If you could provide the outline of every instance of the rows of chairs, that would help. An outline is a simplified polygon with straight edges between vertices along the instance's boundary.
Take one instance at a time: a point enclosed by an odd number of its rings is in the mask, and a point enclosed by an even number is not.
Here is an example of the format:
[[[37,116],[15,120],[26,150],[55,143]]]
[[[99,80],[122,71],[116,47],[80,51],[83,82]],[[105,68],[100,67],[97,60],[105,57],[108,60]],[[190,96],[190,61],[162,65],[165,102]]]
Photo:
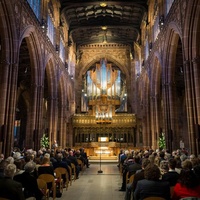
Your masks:
[[[51,192],[52,194],[53,200],[56,199],[56,192],[58,187],[60,191],[60,193],[62,193],[64,188],[66,188],[67,191],[69,184],[70,186],[72,185],[72,181],[76,181],[77,178],[75,165],[72,163],[71,162],[71,167],[69,167],[69,170],[70,174],[68,174],[68,172],[65,168],[61,167],[59,167],[54,170],[55,174],[55,178],[53,175],[49,174],[42,174],[38,177],[37,181],[39,189],[42,191],[45,197],[45,200],[49,200],[50,194]],[[81,160],[78,160],[78,162],[81,168],[82,171],[84,167],[84,166]],[[51,188],[49,190],[47,184],[51,184]],[[70,180],[69,178],[70,176]]]
[[[126,177],[126,184],[131,183],[133,183],[134,179],[134,175],[133,173],[130,177],[129,174],[129,172],[127,172]],[[143,199],[145,200],[164,200],[164,198],[160,197],[149,197],[147,198]],[[171,197],[172,197],[174,189],[174,186],[172,186],[170,187],[170,191]],[[190,198],[185,199],[187,198],[181,199],[182,200],[197,200],[197,197],[196,199],[193,197],[188,197]],[[120,174],[122,177],[122,172],[120,169]]]

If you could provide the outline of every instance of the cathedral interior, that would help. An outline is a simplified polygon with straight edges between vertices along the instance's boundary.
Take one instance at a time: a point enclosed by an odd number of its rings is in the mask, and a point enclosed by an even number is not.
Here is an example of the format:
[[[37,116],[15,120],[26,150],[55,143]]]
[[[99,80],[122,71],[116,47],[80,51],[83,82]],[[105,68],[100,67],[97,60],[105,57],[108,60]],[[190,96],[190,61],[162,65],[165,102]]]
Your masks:
[[[172,150],[185,147],[190,153],[200,154],[200,40],[198,36],[200,32],[200,0],[96,0],[0,0],[0,109],[0,152],[8,156],[16,146],[21,150],[31,148],[37,150],[41,149],[41,137],[47,136],[50,149],[55,140],[60,148],[70,147],[75,148],[84,147],[88,155],[109,157],[116,156],[122,148],[130,149],[161,148],[160,141],[164,141],[162,148]]]

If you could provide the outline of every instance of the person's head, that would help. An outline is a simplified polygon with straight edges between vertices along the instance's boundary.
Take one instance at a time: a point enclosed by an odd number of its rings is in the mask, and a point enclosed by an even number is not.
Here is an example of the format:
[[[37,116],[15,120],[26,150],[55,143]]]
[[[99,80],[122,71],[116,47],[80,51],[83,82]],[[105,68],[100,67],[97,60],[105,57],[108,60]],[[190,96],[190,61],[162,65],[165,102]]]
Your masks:
[[[4,154],[0,154],[0,163],[3,159],[4,161]]]
[[[194,174],[198,177],[199,183],[200,181],[200,165],[196,165],[193,169]]]
[[[29,162],[28,161],[24,167],[25,172],[31,173],[35,170],[36,166],[36,164],[32,161]]]
[[[176,162],[177,164],[176,159],[172,158],[170,160],[169,158],[168,164],[169,168],[173,170],[176,168]]]
[[[50,153],[46,153],[45,152],[44,157],[49,158],[50,158]]]
[[[13,156],[14,160],[18,160],[21,159],[21,153],[19,152],[15,152]]]
[[[192,162],[188,159],[182,162],[182,168],[185,169],[190,169],[191,170],[193,166],[192,167]]]
[[[28,154],[27,157],[26,155],[24,159],[26,163],[33,160],[34,158],[35,157],[31,154]]]
[[[176,156],[175,158],[176,162],[176,167],[174,168],[182,168],[182,166],[180,156]]]
[[[163,151],[161,151],[159,155],[160,157],[160,158],[164,159],[165,155],[165,152]]]
[[[192,153],[189,157],[189,158],[191,161],[195,158],[197,157],[193,154]]]
[[[140,158],[141,160],[140,156],[135,156],[134,159],[135,163],[140,163]]]
[[[160,170],[157,165],[153,164],[149,164],[149,166],[148,164],[144,170],[144,178],[148,180],[152,180],[156,181],[159,180],[159,179],[161,175]]]
[[[50,164],[50,158],[48,157],[43,157],[42,160],[42,164]]]
[[[149,159],[151,163],[154,163],[155,159],[155,156],[152,154],[151,154],[148,159]]]
[[[3,172],[8,164],[9,164],[8,161],[4,160],[3,159],[0,163],[0,172]]]
[[[16,165],[14,164],[9,164],[5,167],[4,174],[7,178],[8,177],[13,178],[16,172]]]
[[[167,173],[169,171],[168,162],[169,161],[161,161],[160,164],[160,169],[162,174]]]
[[[180,158],[182,162],[186,160],[187,160],[187,156],[184,154],[183,153],[180,157]]]
[[[199,182],[198,178],[193,171],[193,170],[186,168],[187,169],[182,169],[179,177],[178,182],[183,186],[189,188],[193,188],[197,186],[198,184],[199,186]]]
[[[14,158],[10,156],[7,158],[6,157],[6,161],[10,164],[14,164]]]
[[[145,169],[147,165],[149,165],[151,161],[147,158],[143,158],[142,161],[142,168]]]
[[[196,157],[191,160],[193,168],[198,165],[200,165],[200,159]]]
[[[73,156],[73,151],[69,151],[69,155],[72,156]]]
[[[58,161],[62,161],[63,157],[63,154],[62,153],[58,153],[56,157],[56,158]]]
[[[69,152],[65,150],[63,153],[63,155],[66,159],[69,155]]]

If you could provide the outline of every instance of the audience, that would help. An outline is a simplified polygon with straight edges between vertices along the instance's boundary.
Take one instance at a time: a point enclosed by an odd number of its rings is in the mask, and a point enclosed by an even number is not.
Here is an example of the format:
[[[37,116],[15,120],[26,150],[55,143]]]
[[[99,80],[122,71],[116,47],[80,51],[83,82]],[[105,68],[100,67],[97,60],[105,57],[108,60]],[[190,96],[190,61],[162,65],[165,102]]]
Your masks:
[[[34,172],[36,165],[33,161],[29,161],[28,164],[27,162],[24,168],[26,170],[21,174],[15,175],[13,179],[16,181],[21,183],[24,189],[24,194],[25,198],[34,197],[37,199],[35,200],[41,200],[43,198],[43,194],[39,189],[37,183],[37,179],[38,178],[34,177]]]
[[[137,200],[143,200],[143,199],[151,196],[152,197],[161,197],[167,200],[170,200],[170,186],[168,182],[160,180],[161,175],[160,170],[157,165],[153,164],[149,164],[144,170],[144,178],[146,179],[140,180],[137,183],[137,184],[136,188],[134,192],[134,199]]]
[[[54,176],[54,169],[50,162],[50,158],[49,154],[45,154],[45,155],[42,160],[42,164],[38,167],[38,176],[41,174],[50,174]]]
[[[191,197],[196,197],[200,198],[200,182],[197,175],[192,170],[188,168],[183,168],[185,169],[182,169],[180,176],[176,185],[175,185],[172,197],[172,200],[178,200],[182,198]]]
[[[127,183],[126,191],[125,200],[130,200],[131,196],[131,192],[134,192],[138,181],[144,179],[144,170],[147,165],[151,163],[150,159],[146,158],[143,158],[142,163],[142,168],[141,170],[137,170],[134,176],[133,182],[128,184]]]
[[[177,200],[184,197],[194,196],[195,197],[200,198],[200,158],[194,154],[188,155],[187,151],[179,150],[174,150],[171,155],[169,151],[148,149],[146,150],[135,151],[121,150],[119,157],[120,166],[123,164],[123,181],[121,191],[126,191],[125,200],[130,200],[132,192],[134,195],[134,199],[139,200],[151,196],[158,196],[166,199],[170,199],[170,186],[174,186],[174,192],[172,196],[172,200]],[[37,177],[41,174],[50,174],[54,176],[54,169],[58,167],[62,167],[66,168],[68,172],[72,162],[76,167],[76,173],[79,175],[80,168],[77,161],[79,158],[89,168],[89,164],[87,156],[82,147],[76,150],[65,148],[67,149],[58,149],[54,150],[46,149],[40,149],[37,153],[31,149],[27,150],[23,155],[19,152],[15,151],[12,156],[6,158],[2,153],[0,157],[0,188],[5,188],[4,190],[0,189],[0,197],[6,197],[9,199],[22,200],[29,197],[34,197],[38,200],[41,200],[44,196],[37,186]],[[133,182],[126,185],[126,175],[129,171],[129,177],[134,174]],[[38,170],[35,167],[37,162]],[[37,171],[37,174],[33,173]]]
[[[179,175],[175,170],[176,164],[176,160],[174,158],[170,158],[172,159],[169,159],[168,164],[169,169],[168,172],[163,174],[162,176],[162,180],[167,181],[169,182],[170,186],[174,186],[176,184],[179,177]]]
[[[79,177],[80,169],[79,163],[78,165],[77,159],[74,155],[73,151],[71,151],[73,150],[69,151],[69,157],[68,158],[71,162],[72,163],[75,165],[76,171],[76,179],[80,178]]]
[[[7,164],[4,170],[4,177],[2,178],[0,178],[0,197],[5,198],[12,200],[25,200],[25,199],[22,188],[22,184],[18,182],[13,180],[14,175],[16,172],[16,165],[14,164]]]

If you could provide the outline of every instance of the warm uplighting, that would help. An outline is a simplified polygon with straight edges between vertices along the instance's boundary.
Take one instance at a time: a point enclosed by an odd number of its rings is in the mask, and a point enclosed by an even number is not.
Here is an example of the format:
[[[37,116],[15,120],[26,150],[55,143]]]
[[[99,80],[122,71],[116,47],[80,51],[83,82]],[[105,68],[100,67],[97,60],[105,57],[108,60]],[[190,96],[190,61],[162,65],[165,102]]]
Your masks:
[[[100,5],[102,7],[106,7],[108,5],[104,2],[101,2]]]
[[[107,30],[107,26],[102,26],[101,29],[103,30]]]

